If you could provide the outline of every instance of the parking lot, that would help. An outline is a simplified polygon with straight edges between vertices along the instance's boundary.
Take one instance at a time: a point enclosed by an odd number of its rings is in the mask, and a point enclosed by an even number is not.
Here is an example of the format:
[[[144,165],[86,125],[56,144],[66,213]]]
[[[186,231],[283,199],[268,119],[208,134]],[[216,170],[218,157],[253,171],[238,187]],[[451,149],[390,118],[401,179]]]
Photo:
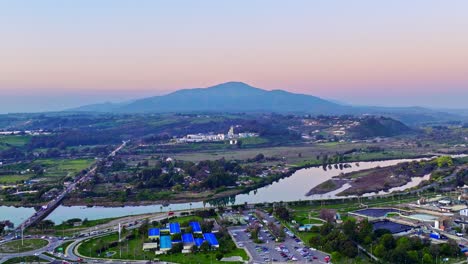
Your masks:
[[[254,243],[250,237],[250,232],[247,231],[248,225],[243,225],[241,226],[231,227],[229,230],[238,246],[243,247],[249,252],[253,259],[252,263],[288,262],[307,263],[327,263],[326,259],[328,255],[315,249],[306,247],[301,240],[295,237],[289,230],[285,230],[287,233],[285,241],[281,242],[276,242],[274,236],[266,229],[266,225],[261,226],[258,236],[263,243],[258,244]],[[245,216],[249,224],[258,223],[258,221],[253,214],[247,214],[246,212]],[[278,223],[274,217],[266,215],[261,215],[265,220]]]

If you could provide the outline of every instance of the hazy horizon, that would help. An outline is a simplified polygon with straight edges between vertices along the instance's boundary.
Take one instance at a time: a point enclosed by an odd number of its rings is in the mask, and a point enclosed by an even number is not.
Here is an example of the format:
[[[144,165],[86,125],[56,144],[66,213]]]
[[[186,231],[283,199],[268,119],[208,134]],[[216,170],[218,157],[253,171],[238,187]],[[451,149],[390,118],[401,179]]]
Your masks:
[[[335,1],[276,1],[256,0],[228,2],[211,0],[191,1],[140,1],[131,3],[122,0],[108,1],[94,1],[88,0],[68,2],[20,0],[0,3],[0,35],[0,113],[19,112],[56,111],[88,104],[126,100],[165,94],[182,88],[205,87],[229,81],[241,81],[266,90],[280,89],[358,105],[393,106],[419,106],[433,108],[468,108],[468,21],[466,1],[404,1],[378,2],[367,0],[349,2]]]
[[[134,91],[124,91],[120,90],[112,91],[69,91],[65,90],[53,93],[29,94],[19,91],[14,94],[10,94],[4,97],[0,97],[0,114],[11,113],[27,113],[40,112],[61,111],[86,105],[105,103],[119,103],[147,97],[165,95],[181,89],[202,88],[208,87],[182,87],[175,90],[154,92],[146,90]],[[387,95],[387,103],[377,103],[370,97],[364,97],[359,100],[354,100],[351,98],[334,98],[313,94],[309,94],[333,102],[344,105],[363,106],[402,107],[423,107],[433,109],[468,109],[466,105],[466,99],[463,95],[458,97],[461,107],[457,107],[456,100],[452,96],[430,95],[434,97],[427,97],[429,101],[438,101],[439,104],[435,106],[430,104],[417,104],[411,103],[411,99],[407,100],[397,95],[392,99]],[[288,91],[288,89],[277,87],[265,90],[272,90],[279,89]],[[264,87],[260,87],[247,83],[258,88],[265,89]],[[444,102],[448,102],[446,106],[440,103]]]

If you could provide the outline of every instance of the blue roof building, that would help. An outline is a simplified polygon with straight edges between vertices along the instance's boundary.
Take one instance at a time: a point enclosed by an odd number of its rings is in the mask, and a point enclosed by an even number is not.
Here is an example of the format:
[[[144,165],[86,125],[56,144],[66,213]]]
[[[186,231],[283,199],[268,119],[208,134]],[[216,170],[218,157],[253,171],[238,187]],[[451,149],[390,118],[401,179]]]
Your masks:
[[[196,246],[199,247],[202,245],[205,240],[202,238],[195,238],[194,241]]]
[[[195,243],[194,238],[192,233],[184,233],[186,234],[182,234],[182,240],[184,248],[185,249],[189,249],[193,247]]]
[[[192,234],[190,233],[186,233],[182,235],[182,240],[184,244],[187,243],[194,243],[194,238]]]
[[[155,239],[160,237],[160,229],[158,228],[150,228],[148,231],[148,235],[149,239]]]
[[[207,240],[210,246],[217,247],[219,247],[219,241],[218,243],[217,239],[213,233],[205,233],[204,236],[205,240]]]
[[[171,235],[176,234],[182,233],[181,232],[181,231],[179,223],[170,223],[169,225],[170,233]]]
[[[171,237],[169,236],[161,236],[160,239],[160,247],[161,251],[167,251],[171,249],[172,245]]]
[[[201,226],[200,226],[199,222],[190,222],[189,225],[191,226],[192,230],[193,233],[197,233],[201,234],[202,232]]]

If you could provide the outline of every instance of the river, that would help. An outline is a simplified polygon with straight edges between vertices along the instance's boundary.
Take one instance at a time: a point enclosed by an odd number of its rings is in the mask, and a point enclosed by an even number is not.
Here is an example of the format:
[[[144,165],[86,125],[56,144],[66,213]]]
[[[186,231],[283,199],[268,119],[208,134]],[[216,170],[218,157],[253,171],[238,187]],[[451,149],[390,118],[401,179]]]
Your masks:
[[[316,167],[301,169],[297,171],[289,177],[280,180],[269,185],[247,193],[225,198],[221,201],[226,204],[239,204],[250,203],[273,202],[322,199],[335,197],[336,191],[322,195],[305,196],[310,189],[323,182],[341,173],[346,173],[355,171],[365,169],[395,165],[401,162],[411,161],[415,159],[398,159],[392,160],[369,162],[359,162],[359,166],[354,163],[349,163],[350,168],[336,169],[334,168],[325,170],[321,167]],[[193,202],[189,203],[172,204],[165,207],[157,205],[115,207],[96,207],[74,206],[59,206],[47,219],[51,220],[58,224],[68,219],[77,218],[92,220],[96,219],[109,218],[132,215],[165,211],[207,207],[212,205],[208,202]],[[0,206],[0,220],[10,219],[16,225],[20,223],[22,219],[26,218],[34,213],[34,208]]]

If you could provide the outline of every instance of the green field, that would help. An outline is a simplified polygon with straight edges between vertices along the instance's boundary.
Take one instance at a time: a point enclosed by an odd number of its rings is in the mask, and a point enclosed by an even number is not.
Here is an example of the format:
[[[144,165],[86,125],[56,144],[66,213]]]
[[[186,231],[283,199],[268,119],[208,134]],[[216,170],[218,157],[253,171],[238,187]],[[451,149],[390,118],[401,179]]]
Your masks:
[[[34,161],[34,164],[38,164],[46,168],[46,172],[44,174],[45,177],[58,177],[73,176],[83,170],[88,168],[94,161],[93,159],[69,159],[71,160],[65,159],[43,159]]]
[[[92,159],[39,159],[41,160],[36,160],[30,163],[22,163],[10,165],[1,168],[8,173],[9,172],[16,173],[18,174],[12,174],[0,175],[0,183],[6,184],[19,183],[34,177],[61,178],[68,176],[74,176],[83,170],[88,168],[95,161]],[[34,165],[39,165],[45,170],[43,175],[38,176],[31,172],[26,172],[26,174],[20,174],[20,170],[25,172],[28,169],[32,169]]]
[[[0,136],[0,146],[6,146],[21,147],[25,145],[31,140],[31,136],[27,135],[9,135],[7,136]]]
[[[260,147],[254,148],[255,144],[262,144],[265,139],[261,138],[250,138],[241,140],[252,140],[252,148],[229,148],[220,144],[213,144],[212,149],[205,149],[201,150],[201,144],[192,144],[193,146],[189,147],[190,143],[184,147],[192,151],[178,152],[171,153],[171,149],[166,152],[177,159],[198,162],[204,160],[214,160],[223,158],[227,159],[244,160],[252,158],[261,153],[268,157],[274,157],[282,160],[289,164],[299,166],[307,166],[322,165],[322,159],[316,160],[317,156],[326,153],[336,153],[358,148],[365,148],[372,144],[364,143],[334,143],[336,142],[305,145],[284,146],[276,147]],[[404,158],[412,158],[420,156],[424,153],[415,151],[409,152],[407,150],[393,149],[379,152],[363,152],[345,155],[348,161],[367,161],[382,160]],[[242,143],[248,144],[248,141]]]
[[[26,180],[30,179],[33,175],[31,174],[18,175],[20,174],[16,175],[0,175],[0,183],[7,184],[21,183]]]
[[[245,146],[250,146],[264,144],[268,143],[269,141],[268,139],[260,137],[251,137],[247,138],[239,139],[242,141],[242,145]]]
[[[48,245],[48,241],[47,240],[39,239],[25,239],[23,244],[22,245],[22,240],[16,240],[9,242],[0,245],[0,253],[12,253],[25,252],[34,250],[42,248]]]

